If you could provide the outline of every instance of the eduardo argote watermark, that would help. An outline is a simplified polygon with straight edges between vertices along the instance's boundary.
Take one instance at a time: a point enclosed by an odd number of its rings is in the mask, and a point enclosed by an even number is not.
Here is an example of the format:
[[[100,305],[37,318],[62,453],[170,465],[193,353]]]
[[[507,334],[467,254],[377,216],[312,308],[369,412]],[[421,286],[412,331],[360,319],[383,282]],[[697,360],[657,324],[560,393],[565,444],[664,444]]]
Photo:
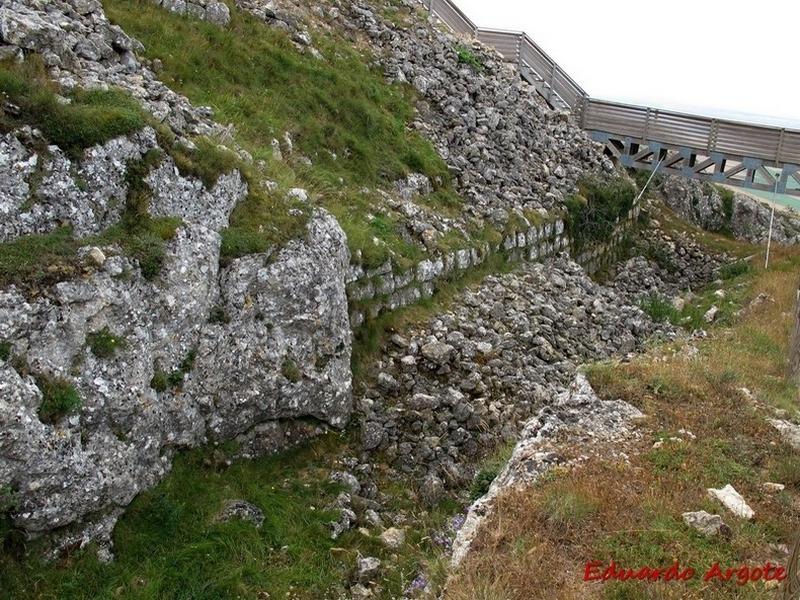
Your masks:
[[[618,565],[613,560],[609,562],[595,561],[586,562],[582,580],[589,582],[631,581],[652,582],[686,582],[701,578],[703,582],[719,581],[724,582],[734,582],[740,586],[760,581],[780,583],[787,578],[787,571],[785,567],[769,562],[757,565],[724,566],[717,562],[700,570],[682,565],[677,561],[668,567],[639,566],[632,568]]]

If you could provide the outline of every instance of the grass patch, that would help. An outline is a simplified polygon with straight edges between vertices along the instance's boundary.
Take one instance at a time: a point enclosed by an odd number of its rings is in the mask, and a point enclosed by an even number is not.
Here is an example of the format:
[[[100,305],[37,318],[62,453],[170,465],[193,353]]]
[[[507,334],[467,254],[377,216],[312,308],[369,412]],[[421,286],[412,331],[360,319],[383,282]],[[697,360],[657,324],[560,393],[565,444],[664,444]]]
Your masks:
[[[35,375],[35,381],[42,393],[43,398],[38,410],[39,419],[44,423],[54,424],[65,416],[77,412],[81,405],[81,400],[79,394],[72,384],[64,379],[42,375]]]
[[[629,181],[622,179],[608,179],[597,177],[585,177],[578,183],[579,193],[567,199],[565,224],[576,252],[589,245],[608,241],[614,232],[616,224],[630,212],[636,197],[636,189]]]
[[[383,599],[398,598],[426,560],[433,566],[440,563],[429,533],[442,525],[454,507],[446,505],[422,511],[405,494],[407,487],[397,490],[392,510],[402,511],[421,526],[408,530],[406,544],[398,551],[386,549],[374,536],[367,537],[352,529],[333,541],[328,524],[339,516],[331,507],[342,488],[328,481],[330,465],[350,451],[346,434],[330,434],[308,445],[273,456],[229,463],[231,446],[179,453],[170,474],[156,487],[139,495],[118,523],[114,533],[115,561],[101,565],[91,547],[75,550],[48,564],[37,559],[37,542],[30,542],[30,554],[18,559],[0,552],[0,588],[10,597],[76,599],[113,598],[320,598],[344,596],[357,556],[374,556],[395,566],[382,572]],[[219,522],[215,519],[227,501],[242,499],[263,509],[265,522],[259,530],[244,521]],[[385,490],[399,482],[387,482]]]
[[[484,65],[471,49],[464,46],[457,46],[456,50],[459,64],[465,64],[471,67],[477,71],[484,70]]]
[[[577,527],[599,511],[596,501],[590,496],[582,491],[565,488],[551,488],[547,490],[542,499],[542,510],[547,526],[561,531]]]
[[[99,331],[93,332],[87,335],[87,343],[91,351],[96,357],[106,359],[112,358],[118,349],[126,347],[124,338],[111,332],[107,326]]]
[[[21,63],[10,61],[0,62],[0,96],[17,108],[3,111],[0,117],[0,131],[6,133],[22,125],[28,124],[41,130],[48,142],[59,146],[72,158],[79,158],[84,149],[122,135],[129,134],[144,127],[148,123],[137,101],[121,90],[87,90],[77,89],[62,97],[58,86],[51,81],[40,58],[31,56]]]
[[[223,231],[222,260],[265,251],[272,245],[302,234],[309,207],[294,207],[283,198],[289,187],[303,187],[335,213],[346,231],[353,252],[360,250],[370,266],[389,257],[412,258],[420,249],[403,241],[398,231],[383,232],[376,245],[364,203],[354,202],[363,186],[388,188],[412,171],[428,175],[436,189],[427,200],[431,205],[452,204],[453,196],[450,171],[429,142],[406,127],[414,115],[415,93],[411,86],[387,85],[380,70],[371,68],[347,40],[332,32],[315,31],[315,46],[323,53],[323,61],[298,51],[286,33],[269,27],[235,6],[231,6],[231,23],[225,28],[175,15],[142,0],[107,0],[103,3],[109,18],[145,44],[147,57],[163,61],[162,80],[198,105],[211,105],[218,121],[236,125],[236,139],[280,185],[274,193],[258,189],[262,174],[249,173],[250,196],[233,211],[229,230]],[[179,167],[201,173],[208,184],[219,171],[220,158],[214,155],[213,144],[201,140],[191,158],[192,167],[183,167],[182,156],[171,151]],[[295,152],[282,162],[274,160],[270,143],[288,131],[293,136]],[[297,160],[298,153],[311,159],[311,166]],[[290,208],[299,208],[304,215],[288,214]]]
[[[719,274],[721,279],[728,280],[742,276],[749,272],[751,267],[748,262],[742,260],[727,264],[720,268]]]
[[[654,322],[663,322],[678,323],[680,320],[680,311],[676,310],[670,301],[659,296],[652,295],[640,301],[640,307]]]
[[[281,367],[281,373],[285,379],[292,383],[298,383],[302,378],[302,373],[294,360],[290,357],[286,356],[283,361]]]
[[[470,490],[470,499],[472,503],[487,493],[492,483],[503,469],[510,459],[514,446],[511,444],[506,444],[485,461],[475,475]]]

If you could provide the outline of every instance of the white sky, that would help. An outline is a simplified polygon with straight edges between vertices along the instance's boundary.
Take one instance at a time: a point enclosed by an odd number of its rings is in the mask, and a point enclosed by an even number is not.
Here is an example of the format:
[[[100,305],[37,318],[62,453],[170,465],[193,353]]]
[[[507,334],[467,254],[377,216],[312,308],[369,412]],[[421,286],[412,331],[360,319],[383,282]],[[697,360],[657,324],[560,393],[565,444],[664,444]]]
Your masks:
[[[455,0],[457,4],[478,26],[525,31],[593,97],[789,127],[800,129],[800,72],[797,68],[800,33],[800,3],[796,0],[764,0],[746,7],[744,2],[688,0],[671,0],[667,2],[620,0],[552,0],[548,2],[508,0]]]

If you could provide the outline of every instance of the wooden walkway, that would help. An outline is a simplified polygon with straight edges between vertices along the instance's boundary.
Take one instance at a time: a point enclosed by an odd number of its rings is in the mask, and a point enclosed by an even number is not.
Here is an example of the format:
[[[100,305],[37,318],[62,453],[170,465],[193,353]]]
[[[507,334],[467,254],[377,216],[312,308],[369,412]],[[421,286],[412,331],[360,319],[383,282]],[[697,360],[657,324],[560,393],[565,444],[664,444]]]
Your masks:
[[[606,152],[624,166],[651,170],[658,166],[659,171],[681,175],[701,180],[800,196],[800,131],[689,114],[591,98],[561,67],[524,32],[479,28],[450,0],[421,0],[426,8],[456,33],[474,38],[496,49],[506,61],[517,65],[522,75],[553,108],[571,111],[578,122],[597,141],[605,144]]]

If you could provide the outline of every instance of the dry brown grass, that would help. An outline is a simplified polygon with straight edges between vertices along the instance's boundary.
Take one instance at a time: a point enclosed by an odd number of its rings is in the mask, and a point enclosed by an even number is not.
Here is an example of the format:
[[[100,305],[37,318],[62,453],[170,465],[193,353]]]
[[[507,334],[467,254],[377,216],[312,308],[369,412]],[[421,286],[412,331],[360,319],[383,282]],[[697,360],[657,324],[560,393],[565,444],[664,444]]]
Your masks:
[[[713,329],[707,339],[693,342],[699,353],[688,359],[685,342],[659,347],[631,363],[604,363],[587,369],[591,381],[602,398],[621,398],[642,409],[648,416],[642,426],[643,437],[627,464],[596,457],[574,469],[548,477],[532,489],[505,495],[479,535],[472,553],[450,580],[445,598],[453,600],[698,598],[776,598],[777,591],[761,582],[740,587],[731,582],[702,583],[702,574],[717,560],[724,566],[784,561],[773,545],[791,542],[800,528],[800,458],[765,421],[769,406],[795,410],[798,404],[797,389],[787,377],[789,339],[793,326],[797,277],[800,263],[794,250],[777,249],[773,271],[752,273],[746,295],[750,300],[767,293],[769,300],[750,304],[731,328]],[[611,561],[631,567],[668,567],[675,560],[700,572],[690,583],[583,583],[583,573],[587,560]],[[757,513],[755,523],[744,523],[707,498],[705,488],[733,484]],[[705,539],[683,524],[681,514],[695,509],[720,514],[733,531],[731,539]],[[554,518],[552,514],[575,500],[592,508],[573,521]],[[655,440],[676,436],[679,429],[691,431],[697,439],[683,434],[684,442],[669,442],[657,450],[652,447]],[[760,484],[778,477],[788,488],[780,494],[765,493]],[[741,388],[750,389],[756,400],[751,402]]]

